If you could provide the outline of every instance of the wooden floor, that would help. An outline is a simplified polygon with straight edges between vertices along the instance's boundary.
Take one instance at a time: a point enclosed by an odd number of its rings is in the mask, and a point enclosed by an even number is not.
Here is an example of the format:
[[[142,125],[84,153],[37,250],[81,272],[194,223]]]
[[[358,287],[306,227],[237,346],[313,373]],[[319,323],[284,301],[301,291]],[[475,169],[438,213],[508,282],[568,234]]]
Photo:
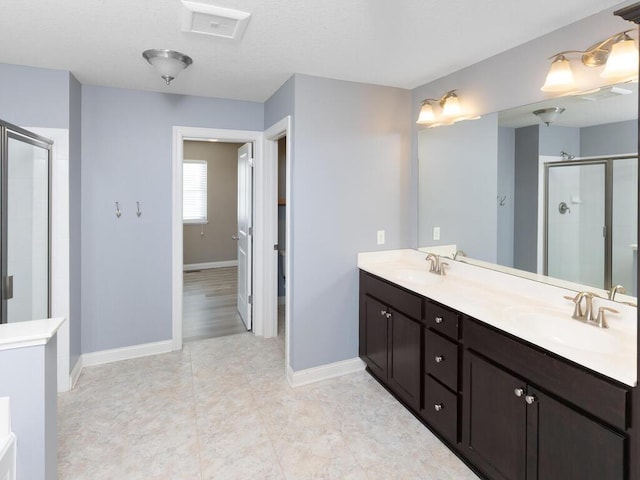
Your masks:
[[[245,327],[237,311],[237,267],[225,267],[188,272],[184,272],[183,309],[183,341],[190,341],[248,332]]]

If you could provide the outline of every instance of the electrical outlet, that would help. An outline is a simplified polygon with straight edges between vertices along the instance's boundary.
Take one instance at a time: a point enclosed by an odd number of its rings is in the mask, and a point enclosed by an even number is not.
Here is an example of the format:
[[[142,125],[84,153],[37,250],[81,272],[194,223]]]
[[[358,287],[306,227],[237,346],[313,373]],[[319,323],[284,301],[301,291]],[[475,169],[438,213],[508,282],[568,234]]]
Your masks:
[[[385,243],[385,232],[384,230],[381,230],[377,231],[377,244],[380,245],[384,245]]]
[[[433,227],[433,240],[440,240],[440,227]]]

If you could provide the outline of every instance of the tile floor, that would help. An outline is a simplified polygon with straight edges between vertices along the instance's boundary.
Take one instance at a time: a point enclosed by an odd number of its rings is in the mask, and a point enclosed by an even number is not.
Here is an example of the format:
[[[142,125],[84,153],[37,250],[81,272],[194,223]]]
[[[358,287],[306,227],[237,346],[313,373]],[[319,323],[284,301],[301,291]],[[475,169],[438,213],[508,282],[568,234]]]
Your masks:
[[[187,343],[183,351],[85,368],[75,389],[59,396],[58,409],[59,446],[58,475],[59,480],[212,479],[302,480],[321,479],[378,479],[465,480],[478,478],[373,379],[365,371],[293,389],[289,387],[284,377],[284,343],[278,339],[262,339],[247,333]]]

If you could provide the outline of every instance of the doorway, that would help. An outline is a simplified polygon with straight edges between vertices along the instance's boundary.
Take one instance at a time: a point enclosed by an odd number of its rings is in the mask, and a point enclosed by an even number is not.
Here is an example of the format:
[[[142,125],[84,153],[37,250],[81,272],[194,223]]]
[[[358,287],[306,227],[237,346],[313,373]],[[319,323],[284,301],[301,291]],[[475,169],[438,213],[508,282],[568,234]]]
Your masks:
[[[0,121],[0,152],[2,179],[0,206],[2,214],[1,239],[1,254],[2,286],[1,290],[2,301],[0,323],[10,323],[49,318],[51,311],[51,221],[51,193],[52,141],[10,124]]]
[[[183,142],[183,266],[183,341],[191,341],[242,333],[249,329],[243,321],[251,316],[240,316],[240,310],[246,311],[248,294],[247,275],[238,275],[240,269],[247,270],[246,242],[239,242],[238,207],[247,203],[238,197],[240,192],[250,190],[245,180],[239,184],[240,159],[239,148],[246,156],[246,147],[236,142],[221,142],[216,139],[188,139]],[[251,223],[251,219],[246,210],[242,213],[246,223]]]

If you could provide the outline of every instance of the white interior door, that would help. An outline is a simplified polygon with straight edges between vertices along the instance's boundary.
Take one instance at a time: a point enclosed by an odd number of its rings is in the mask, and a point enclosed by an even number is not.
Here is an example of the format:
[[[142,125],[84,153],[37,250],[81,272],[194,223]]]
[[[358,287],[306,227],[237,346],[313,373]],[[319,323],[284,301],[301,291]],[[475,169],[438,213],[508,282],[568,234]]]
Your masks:
[[[240,315],[248,331],[252,328],[252,307],[251,303],[252,283],[252,193],[252,174],[253,160],[252,143],[245,143],[238,151],[238,203],[237,207],[238,231],[237,240],[238,276],[237,307]]]

